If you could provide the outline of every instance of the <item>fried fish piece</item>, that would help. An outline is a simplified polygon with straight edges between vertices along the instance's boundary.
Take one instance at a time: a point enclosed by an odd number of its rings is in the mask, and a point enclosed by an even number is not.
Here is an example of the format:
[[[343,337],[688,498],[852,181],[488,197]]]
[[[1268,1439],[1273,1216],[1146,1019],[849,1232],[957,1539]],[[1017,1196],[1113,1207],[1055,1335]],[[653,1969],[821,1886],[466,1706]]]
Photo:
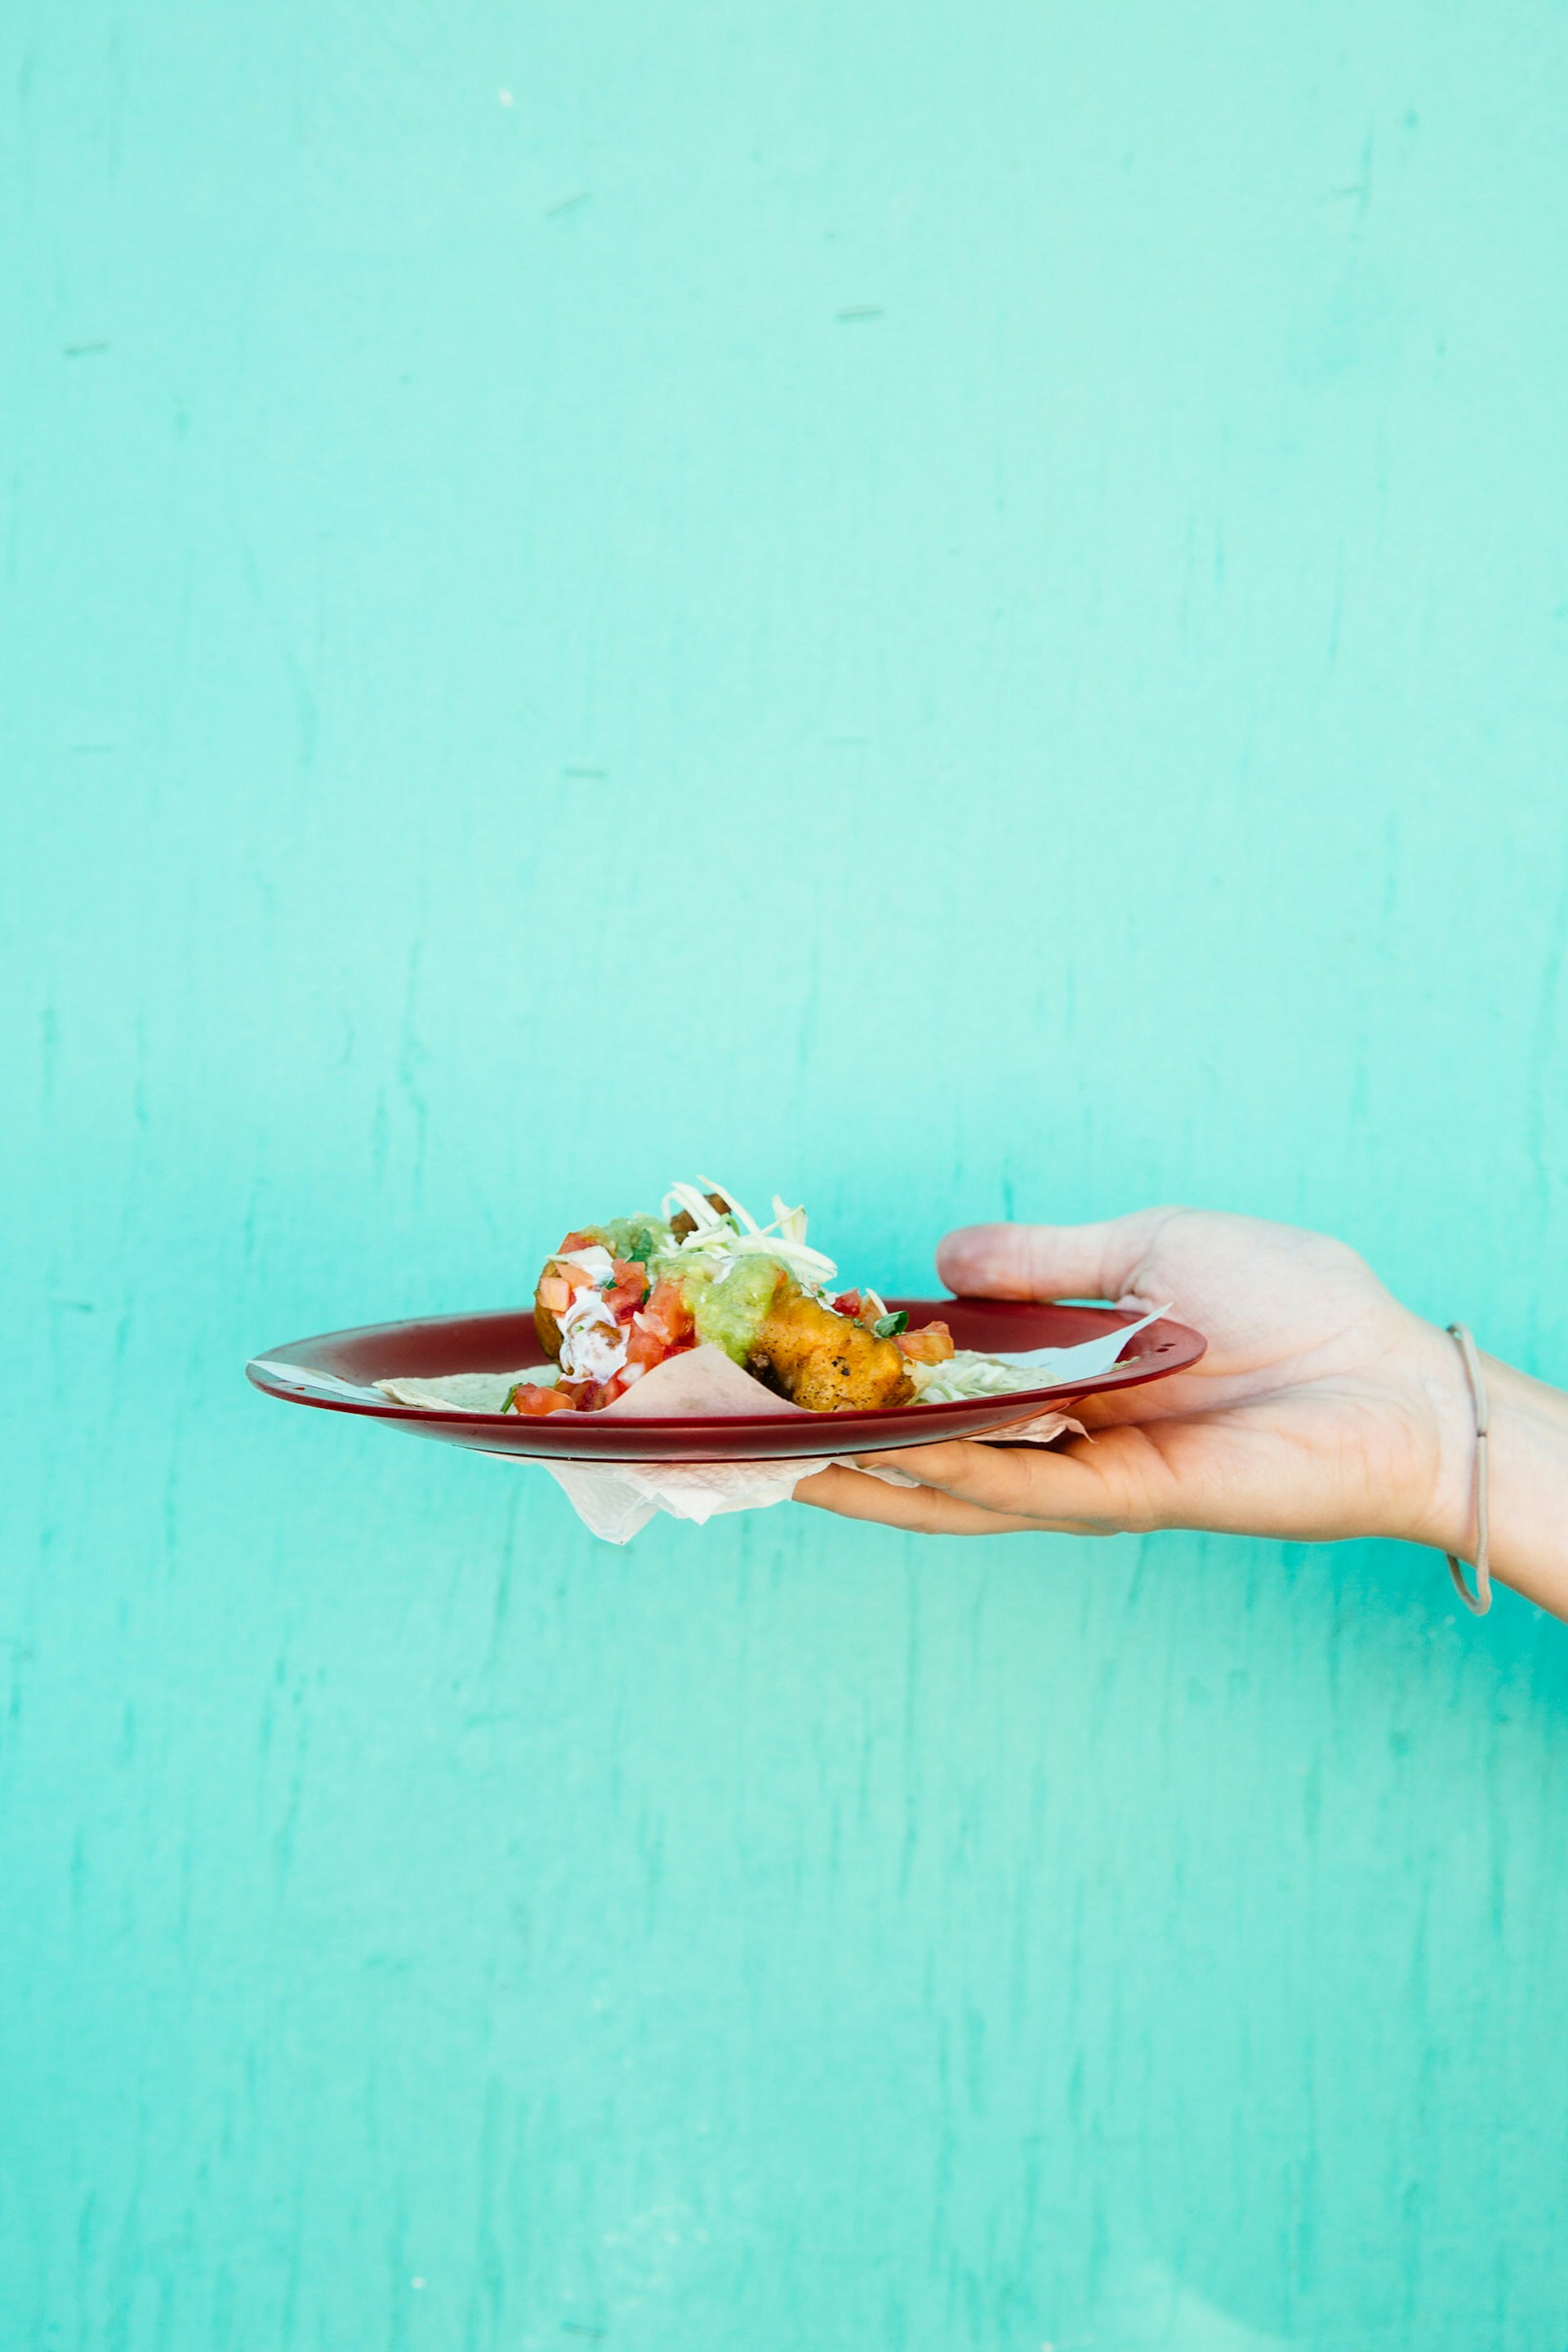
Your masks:
[[[799,1288],[782,1285],[752,1344],[750,1369],[798,1405],[814,1412],[897,1406],[910,1402],[916,1393],[901,1352],[891,1339],[880,1339],[861,1324],[838,1315]]]
[[[553,1310],[544,1306],[539,1299],[536,1292],[532,1320],[536,1335],[547,1359],[559,1363],[563,1341],[558,1317]],[[542,1282],[548,1277],[549,1268],[547,1265],[545,1276],[541,1277]]]

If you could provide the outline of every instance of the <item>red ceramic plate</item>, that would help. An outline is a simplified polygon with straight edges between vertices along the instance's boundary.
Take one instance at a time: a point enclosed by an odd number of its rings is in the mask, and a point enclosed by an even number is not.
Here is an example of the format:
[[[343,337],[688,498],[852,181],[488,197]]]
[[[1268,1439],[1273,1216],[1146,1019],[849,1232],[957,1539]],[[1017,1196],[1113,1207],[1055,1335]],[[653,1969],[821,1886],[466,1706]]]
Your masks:
[[[1156,1380],[1192,1366],[1205,1351],[1202,1336],[1177,1322],[1161,1319],[1136,1334],[1130,1355],[1099,1376],[997,1398],[802,1417],[794,1414],[658,1419],[616,1413],[556,1413],[542,1417],[440,1412],[321,1391],[290,1374],[321,1374],[363,1387],[380,1380],[520,1370],[545,1361],[529,1310],[509,1310],[405,1321],[327,1334],[282,1345],[247,1367],[252,1383],[273,1397],[326,1411],[353,1413],[417,1436],[489,1452],[547,1459],[706,1461],[810,1457],[832,1451],[885,1449],[987,1433],[1079,1397]],[[962,1298],[894,1298],[889,1307],[908,1310],[911,1327],[944,1318],[959,1348],[1004,1354],[1078,1344],[1139,1319],[1133,1314],[1106,1307]]]

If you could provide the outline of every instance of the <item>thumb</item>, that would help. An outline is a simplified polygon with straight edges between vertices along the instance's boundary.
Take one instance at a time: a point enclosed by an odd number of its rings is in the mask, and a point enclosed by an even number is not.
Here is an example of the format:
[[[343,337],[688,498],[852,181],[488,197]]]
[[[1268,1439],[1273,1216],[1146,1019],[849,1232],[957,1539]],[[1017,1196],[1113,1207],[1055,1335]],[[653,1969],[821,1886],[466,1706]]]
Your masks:
[[[1133,1278],[1165,1212],[1148,1209],[1116,1220],[1067,1226],[991,1223],[959,1229],[948,1234],[938,1248],[937,1265],[942,1279],[958,1295],[1049,1300],[1067,1297],[1117,1300],[1134,1286]]]

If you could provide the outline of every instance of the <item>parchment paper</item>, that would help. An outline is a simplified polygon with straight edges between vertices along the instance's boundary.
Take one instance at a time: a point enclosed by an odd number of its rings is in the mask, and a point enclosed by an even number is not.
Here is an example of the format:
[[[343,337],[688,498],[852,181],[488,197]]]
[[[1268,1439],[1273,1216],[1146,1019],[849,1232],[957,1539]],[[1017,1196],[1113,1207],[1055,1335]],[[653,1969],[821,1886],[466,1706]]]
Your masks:
[[[542,1462],[592,1532],[611,1543],[625,1544],[658,1512],[700,1523],[725,1512],[770,1507],[789,1497],[801,1481],[827,1465],[859,1467],[852,1452],[838,1452],[794,1460],[713,1464]],[[715,1346],[698,1347],[657,1367],[605,1411],[637,1419],[768,1414],[824,1421],[766,1389]],[[395,1378],[363,1386],[286,1362],[258,1359],[255,1368],[329,1394],[375,1402],[384,1398],[417,1409],[486,1416],[499,1413],[514,1384],[550,1377],[549,1369],[534,1365],[509,1372]],[[1096,1378],[1117,1362],[1131,1338],[1170,1309],[1163,1306],[1074,1348],[1043,1349],[984,1361],[1005,1364],[1020,1391]],[[973,1442],[1048,1443],[1067,1431],[1083,1434],[1081,1424],[1050,1409],[1026,1413]],[[893,1469],[880,1468],[869,1474],[903,1487],[917,1483]],[[524,1463],[542,1459],[498,1452],[492,1458]],[[833,1430],[849,1438],[852,1425],[835,1416]],[[1006,1386],[984,1391],[1003,1402]]]
[[[801,1481],[827,1465],[858,1466],[853,1454],[840,1451],[803,1459],[701,1464],[543,1462],[592,1533],[612,1543],[626,1544],[658,1512],[700,1523],[729,1511],[766,1507],[788,1498]],[[764,1387],[716,1347],[704,1345],[657,1367],[604,1412],[640,1419],[769,1414],[822,1422]],[[404,1404],[445,1412],[496,1412],[514,1382],[541,1377],[536,1365],[511,1373],[452,1375],[430,1380],[397,1379],[376,1383],[379,1392]],[[1036,1350],[1005,1360],[1018,1370],[1020,1389],[1096,1377],[1114,1363],[1139,1325],[1122,1326],[1075,1348]],[[1048,1443],[1067,1431],[1082,1433],[1081,1425],[1058,1411],[1031,1412],[976,1441]],[[870,1474],[907,1487],[917,1482],[885,1467]],[[834,1429],[847,1435],[844,1420],[835,1417]],[[531,1457],[498,1455],[501,1460],[526,1461]]]

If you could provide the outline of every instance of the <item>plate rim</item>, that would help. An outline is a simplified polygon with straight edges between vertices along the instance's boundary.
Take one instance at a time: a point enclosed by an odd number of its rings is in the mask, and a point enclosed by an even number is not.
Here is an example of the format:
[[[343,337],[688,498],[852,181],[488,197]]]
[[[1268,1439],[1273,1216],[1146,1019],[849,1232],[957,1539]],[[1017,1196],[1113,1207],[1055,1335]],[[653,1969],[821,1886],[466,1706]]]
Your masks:
[[[412,1317],[309,1335],[258,1351],[245,1365],[246,1377],[258,1391],[280,1402],[349,1415],[434,1437],[438,1429],[464,1433],[468,1450],[519,1459],[604,1463],[671,1460],[664,1447],[641,1457],[596,1445],[574,1454],[569,1442],[598,1424],[611,1443],[658,1432],[668,1442],[677,1431],[729,1441],[723,1451],[732,1460],[734,1442],[749,1433],[781,1435],[781,1415],[759,1414],[646,1417],[617,1413],[608,1429],[600,1414],[552,1414],[540,1427],[560,1432],[535,1452],[514,1445],[490,1447],[476,1442],[488,1426],[499,1423],[516,1431],[522,1417],[459,1408],[444,1413],[384,1399],[375,1402],[312,1391],[302,1384],[285,1384],[259,1368],[289,1360],[304,1351],[398,1334],[417,1327],[530,1319],[531,1307],[504,1307]],[[795,1454],[769,1447],[766,1459],[820,1458],[826,1432],[850,1423],[901,1417],[899,1434],[879,1433],[867,1449],[882,1452],[940,1440],[954,1421],[995,1406],[997,1430],[1078,1399],[1149,1383],[1192,1369],[1208,1350],[1205,1335],[1169,1315],[1145,1327],[1145,1336],[1162,1344],[1086,1381],[1065,1381],[1005,1395],[812,1415],[801,1435],[813,1439]],[[1079,1300],[978,1298],[961,1294],[889,1301],[889,1307],[925,1309],[931,1320],[951,1307],[1068,1307],[1128,1328],[1141,1320],[1138,1309]],[[1150,1362],[1150,1356],[1174,1347],[1176,1361]],[[979,1434],[972,1424],[960,1437]]]

